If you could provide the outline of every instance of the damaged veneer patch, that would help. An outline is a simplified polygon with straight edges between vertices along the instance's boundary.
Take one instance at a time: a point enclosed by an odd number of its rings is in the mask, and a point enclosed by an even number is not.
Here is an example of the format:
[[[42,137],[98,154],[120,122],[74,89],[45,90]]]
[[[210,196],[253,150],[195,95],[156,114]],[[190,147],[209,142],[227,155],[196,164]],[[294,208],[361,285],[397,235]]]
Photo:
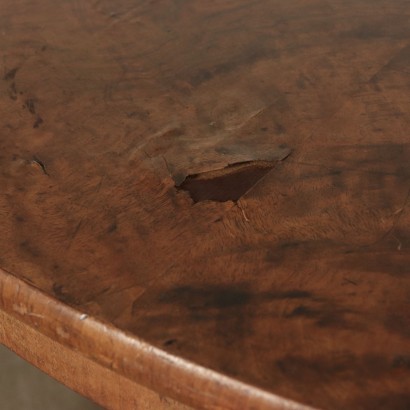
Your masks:
[[[275,163],[266,161],[252,161],[250,162],[231,164],[222,169],[187,176],[183,182],[177,188],[188,191],[192,199],[196,202],[207,200],[211,200],[220,202],[231,201],[237,201],[274,167]]]
[[[209,200],[219,202],[232,201],[236,202],[247,193],[276,166],[278,162],[288,157],[291,151],[287,149],[282,148],[281,155],[277,155],[271,159],[259,159],[230,163],[223,167],[190,174],[176,181],[175,188],[187,191],[194,202]]]

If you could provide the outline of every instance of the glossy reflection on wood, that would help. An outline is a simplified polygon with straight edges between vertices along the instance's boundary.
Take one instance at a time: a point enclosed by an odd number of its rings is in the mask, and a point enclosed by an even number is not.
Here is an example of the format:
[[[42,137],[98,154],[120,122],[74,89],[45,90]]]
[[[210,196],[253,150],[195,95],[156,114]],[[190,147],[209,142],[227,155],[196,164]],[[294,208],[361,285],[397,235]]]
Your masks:
[[[300,0],[158,1],[99,1],[3,0],[0,5],[0,221],[0,306],[5,313],[66,348],[151,390],[197,408],[276,408],[303,405],[326,409],[408,409],[410,405],[410,200],[410,8],[407,0],[305,1]],[[193,181],[200,198],[181,188],[185,181]],[[256,165],[243,169],[243,164],[272,164],[264,175]],[[96,390],[82,392],[96,399]]]

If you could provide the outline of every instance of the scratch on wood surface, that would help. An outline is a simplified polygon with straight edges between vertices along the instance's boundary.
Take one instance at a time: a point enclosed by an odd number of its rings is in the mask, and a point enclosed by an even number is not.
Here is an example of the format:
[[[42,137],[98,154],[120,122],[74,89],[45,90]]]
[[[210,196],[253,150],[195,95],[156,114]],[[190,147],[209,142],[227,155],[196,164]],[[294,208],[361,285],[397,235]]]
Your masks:
[[[238,200],[236,203],[236,204],[241,211],[244,218],[246,222],[249,222],[250,221],[244,209],[239,202]]]
[[[32,312],[28,310],[27,306],[20,304],[13,304],[12,309],[13,307],[13,311],[20,314],[20,315],[27,316],[42,318],[43,318],[43,315],[35,313]]]
[[[358,283],[348,278],[344,278],[344,281],[355,286],[358,286]]]
[[[76,226],[76,227],[73,232],[71,236],[71,238],[70,242],[68,246],[68,249],[70,249],[77,235],[80,230],[81,227],[83,223],[83,219],[81,219]]]
[[[226,128],[227,131],[234,131],[238,130],[242,128],[246,125],[248,124],[248,122],[257,117],[269,108],[270,107],[264,107],[262,108],[257,110],[249,114],[247,118],[245,118],[245,120],[238,124],[233,126],[227,127]]]
[[[37,156],[33,156],[33,158],[31,162],[34,165],[38,166],[42,171],[45,175],[49,176],[45,163],[38,158]]]

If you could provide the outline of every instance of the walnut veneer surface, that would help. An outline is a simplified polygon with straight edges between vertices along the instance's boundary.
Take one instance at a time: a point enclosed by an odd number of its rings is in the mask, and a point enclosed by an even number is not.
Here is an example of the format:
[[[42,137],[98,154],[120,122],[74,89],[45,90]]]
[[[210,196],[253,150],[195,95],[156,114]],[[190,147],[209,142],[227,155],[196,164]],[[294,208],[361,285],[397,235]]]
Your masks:
[[[324,409],[409,409],[410,401],[410,1],[406,0],[189,0],[1,0],[0,5],[0,268],[0,307],[7,317],[47,338],[87,360],[151,391],[196,408],[261,409],[314,407]],[[24,356],[47,371],[47,352],[32,350]],[[22,353],[16,339],[3,337],[3,342]],[[107,407],[100,393],[81,391]],[[31,345],[29,336],[20,343]]]

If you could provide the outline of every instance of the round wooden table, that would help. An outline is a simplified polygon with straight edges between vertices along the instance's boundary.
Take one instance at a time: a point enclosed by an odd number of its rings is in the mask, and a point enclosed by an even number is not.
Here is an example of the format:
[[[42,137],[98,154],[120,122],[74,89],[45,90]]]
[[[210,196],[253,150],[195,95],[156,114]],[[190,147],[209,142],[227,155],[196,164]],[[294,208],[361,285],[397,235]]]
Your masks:
[[[0,15],[0,341],[50,375],[109,409],[308,409],[409,409],[410,403],[410,5],[409,0],[205,0],[1,0]]]

